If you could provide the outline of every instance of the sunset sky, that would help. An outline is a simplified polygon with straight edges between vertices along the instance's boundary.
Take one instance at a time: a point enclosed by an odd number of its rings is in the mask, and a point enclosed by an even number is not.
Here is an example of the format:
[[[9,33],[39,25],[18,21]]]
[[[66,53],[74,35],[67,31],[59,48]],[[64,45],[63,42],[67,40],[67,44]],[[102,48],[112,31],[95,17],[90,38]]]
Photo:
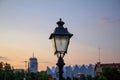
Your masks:
[[[57,57],[55,56],[54,55],[53,47],[51,42],[49,39],[50,34],[52,33],[57,26],[56,22],[58,22],[60,17],[65,23],[64,27],[68,28],[69,32],[73,33],[74,35],[71,39],[67,54],[65,55],[64,60],[67,66],[68,65],[72,65],[79,64],[77,65],[88,64],[94,64],[98,62],[99,52],[98,48],[101,48],[100,53],[101,57],[100,58],[102,63],[111,63],[120,62],[120,0],[0,0],[0,61],[7,62],[11,64],[15,68],[24,68],[25,64],[24,61],[28,61],[30,57],[32,57],[33,52],[35,53],[35,57],[38,59],[39,65],[39,70],[46,70],[46,66],[53,67],[51,66],[56,66],[57,61]]]

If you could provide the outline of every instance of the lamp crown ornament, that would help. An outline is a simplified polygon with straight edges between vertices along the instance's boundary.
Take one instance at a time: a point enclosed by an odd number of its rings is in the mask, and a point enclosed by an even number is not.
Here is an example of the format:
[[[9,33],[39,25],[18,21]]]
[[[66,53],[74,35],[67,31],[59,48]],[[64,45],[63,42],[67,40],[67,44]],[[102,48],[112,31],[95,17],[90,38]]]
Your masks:
[[[62,20],[61,17],[58,22],[57,21],[58,27],[63,27],[64,23],[65,24]]]

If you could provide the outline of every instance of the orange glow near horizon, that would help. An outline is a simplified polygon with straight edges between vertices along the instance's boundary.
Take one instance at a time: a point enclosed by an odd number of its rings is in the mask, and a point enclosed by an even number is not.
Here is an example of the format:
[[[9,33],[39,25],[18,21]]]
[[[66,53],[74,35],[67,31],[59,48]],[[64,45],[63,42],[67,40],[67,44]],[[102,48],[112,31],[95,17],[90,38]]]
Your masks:
[[[76,44],[70,43],[69,50],[68,48],[68,53],[65,55],[64,60],[66,64],[66,66],[69,65],[77,65],[75,64],[79,65],[86,64],[86,65],[91,64],[95,64],[98,60],[98,52],[96,48],[91,48],[88,46],[84,46],[82,45],[78,47],[74,47],[79,45],[80,44]],[[2,60],[0,61],[7,62],[13,66],[15,68],[20,68],[25,69],[25,65],[24,61],[29,61],[29,58],[32,57],[32,52],[29,51],[31,50],[22,50],[24,51],[17,49],[19,50],[9,48],[5,48],[0,51],[1,55],[5,56],[5,57],[9,59],[7,60]],[[40,52],[41,51],[37,50],[33,53],[35,53],[35,56],[38,60],[38,69],[39,71],[44,70],[46,70],[47,66],[52,67],[52,66],[56,66],[57,60],[56,54],[54,57],[54,55],[52,45],[51,43],[51,48],[48,47],[47,50],[48,48],[47,52],[45,49]],[[42,52],[43,51],[45,52]]]

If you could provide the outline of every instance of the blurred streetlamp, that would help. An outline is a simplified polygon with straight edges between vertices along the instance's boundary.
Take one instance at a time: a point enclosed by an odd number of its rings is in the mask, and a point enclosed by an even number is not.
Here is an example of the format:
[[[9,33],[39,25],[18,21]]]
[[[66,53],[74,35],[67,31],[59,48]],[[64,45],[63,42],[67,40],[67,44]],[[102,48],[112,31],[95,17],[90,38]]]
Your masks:
[[[27,70],[27,65],[28,61],[24,61],[25,63],[25,70],[24,71],[25,75],[23,80],[26,80],[26,76]]]
[[[69,33],[67,29],[68,28],[65,28],[63,27],[64,23],[60,18],[60,21],[57,22],[58,27],[55,28],[54,32],[50,35],[49,39],[51,39],[53,43],[54,50],[55,50],[54,54],[57,55],[58,59],[58,61],[56,65],[59,67],[59,80],[62,80],[63,68],[63,67],[65,64],[63,59],[65,55],[67,52],[68,47],[70,40],[70,38],[74,35],[70,33]]]

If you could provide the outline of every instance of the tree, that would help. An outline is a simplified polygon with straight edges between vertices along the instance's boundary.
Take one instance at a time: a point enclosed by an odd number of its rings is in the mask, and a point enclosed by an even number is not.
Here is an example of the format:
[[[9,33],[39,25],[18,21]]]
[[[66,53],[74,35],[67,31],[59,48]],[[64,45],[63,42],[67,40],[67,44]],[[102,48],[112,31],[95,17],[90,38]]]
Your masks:
[[[81,73],[80,80],[85,80],[85,76],[86,75],[82,74]]]
[[[14,73],[14,80],[23,80],[25,73],[24,75],[24,71],[17,71],[15,72]]]
[[[100,75],[98,79],[99,80],[107,80],[107,78],[105,76],[101,75]]]
[[[67,77],[66,80],[71,80],[71,78],[69,77]]]
[[[11,65],[7,63],[4,63],[4,78],[5,80],[9,80],[13,79],[13,69]]]
[[[3,69],[4,63],[2,62],[0,62],[0,80],[3,80],[4,78],[4,69],[3,71],[4,67]]]
[[[26,80],[49,80],[47,79],[52,77],[49,75],[44,71],[43,71],[36,73],[27,73],[26,76],[24,70],[16,71],[14,71],[13,67],[9,64],[8,63],[0,62],[0,80],[23,80],[24,77],[26,77]]]
[[[92,79],[94,80],[98,80],[99,76],[96,76]]]
[[[3,70],[4,63],[2,62],[0,62],[0,71]]]
[[[87,78],[86,76],[87,80],[93,80],[92,76],[91,75],[87,75]]]
[[[13,68],[10,64],[6,63],[0,62],[0,80],[13,80]]]
[[[73,80],[78,80],[78,78],[74,77],[73,76]]]
[[[36,79],[39,80],[49,80],[47,79],[52,77],[45,72],[46,71],[43,71],[36,73]]]
[[[102,74],[104,76],[108,79],[106,80],[120,80],[120,72],[116,69],[118,68],[110,67],[105,67],[101,70],[103,71]]]

